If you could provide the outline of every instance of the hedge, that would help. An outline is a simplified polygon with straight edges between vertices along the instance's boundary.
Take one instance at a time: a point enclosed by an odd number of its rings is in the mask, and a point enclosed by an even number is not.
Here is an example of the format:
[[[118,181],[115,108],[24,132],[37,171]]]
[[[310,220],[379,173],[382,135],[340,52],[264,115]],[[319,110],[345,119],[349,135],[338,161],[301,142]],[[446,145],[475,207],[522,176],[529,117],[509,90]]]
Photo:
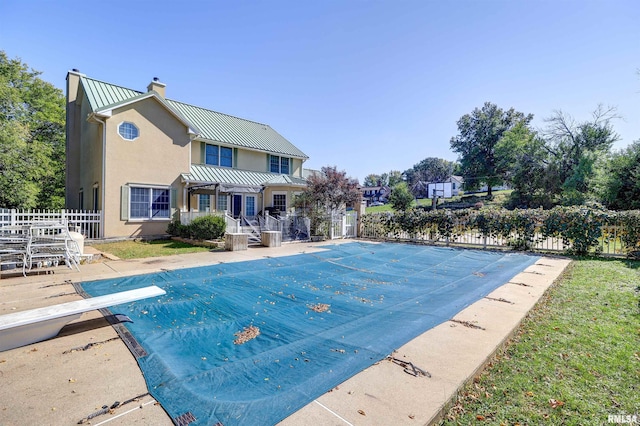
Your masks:
[[[535,243],[553,237],[560,239],[568,254],[582,255],[591,254],[600,254],[601,244],[617,239],[624,254],[630,258],[640,258],[640,210],[618,212],[588,207],[556,207],[550,210],[536,209],[515,210],[497,209],[427,210],[415,208],[395,213],[384,212],[364,215],[361,220],[364,227],[379,235],[397,238],[403,233],[407,233],[411,239],[426,238],[433,241],[448,241],[469,232],[477,232],[480,237],[505,238],[512,249],[525,251],[532,250]]]

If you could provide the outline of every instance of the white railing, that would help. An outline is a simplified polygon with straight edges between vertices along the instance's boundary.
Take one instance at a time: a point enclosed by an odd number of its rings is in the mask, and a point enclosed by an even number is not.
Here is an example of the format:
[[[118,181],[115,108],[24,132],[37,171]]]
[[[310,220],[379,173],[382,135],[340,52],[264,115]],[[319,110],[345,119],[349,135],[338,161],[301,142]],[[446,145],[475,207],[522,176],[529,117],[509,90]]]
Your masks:
[[[226,226],[226,232],[231,233],[237,233],[241,232],[241,228],[240,219],[236,219],[229,215],[225,213],[225,217],[224,215]]]
[[[34,223],[51,222],[65,223],[69,225],[69,230],[81,233],[87,239],[97,239],[102,238],[102,211],[95,211],[73,210],[64,209],[58,210],[30,210],[8,209],[0,209],[0,227],[7,226],[26,226]]]
[[[267,213],[266,212],[264,216],[262,216],[262,220],[264,221],[263,225],[265,229],[265,230],[272,231],[283,231],[283,221],[274,217]]]
[[[198,212],[194,211],[190,212],[185,212],[181,211],[179,212],[180,222],[183,225],[188,225],[195,219],[200,217],[211,216],[222,216],[226,213],[222,212]]]

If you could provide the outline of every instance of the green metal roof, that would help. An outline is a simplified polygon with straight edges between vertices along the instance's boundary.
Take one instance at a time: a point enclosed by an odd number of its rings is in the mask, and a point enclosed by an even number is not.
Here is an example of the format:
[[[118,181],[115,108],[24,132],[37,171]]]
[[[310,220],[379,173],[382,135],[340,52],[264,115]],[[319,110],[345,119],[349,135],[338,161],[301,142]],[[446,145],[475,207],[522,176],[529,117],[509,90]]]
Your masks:
[[[250,171],[221,167],[205,165],[192,164],[190,173],[184,173],[181,175],[183,180],[195,184],[210,184],[215,183],[230,184],[242,186],[254,186],[258,187],[265,186],[306,186],[307,182],[304,179],[288,175],[284,175],[265,172]]]
[[[128,89],[83,76],[80,79],[80,80],[92,109],[94,112],[102,109],[107,106],[123,102],[142,94],[143,92]]]
[[[222,142],[245,148],[275,153],[282,155],[304,159],[308,158],[304,153],[268,125],[240,118],[167,99],[167,102],[197,127],[200,131],[199,138],[217,142]]]
[[[199,107],[168,99],[164,99],[162,103],[198,133],[196,139],[222,143],[237,147],[262,151],[287,156],[304,159],[309,157],[268,125],[236,117]],[[108,83],[82,76],[80,80],[93,112],[97,112],[117,107],[126,103],[146,98],[146,93],[125,88]]]

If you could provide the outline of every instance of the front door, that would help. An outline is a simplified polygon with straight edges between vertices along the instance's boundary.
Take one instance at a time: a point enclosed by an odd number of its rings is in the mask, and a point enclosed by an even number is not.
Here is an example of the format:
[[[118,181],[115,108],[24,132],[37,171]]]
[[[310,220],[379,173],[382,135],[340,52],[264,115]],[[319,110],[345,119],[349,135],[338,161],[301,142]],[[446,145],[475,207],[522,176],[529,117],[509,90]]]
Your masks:
[[[233,218],[237,218],[241,215],[242,211],[242,195],[233,194],[233,199],[232,208]]]

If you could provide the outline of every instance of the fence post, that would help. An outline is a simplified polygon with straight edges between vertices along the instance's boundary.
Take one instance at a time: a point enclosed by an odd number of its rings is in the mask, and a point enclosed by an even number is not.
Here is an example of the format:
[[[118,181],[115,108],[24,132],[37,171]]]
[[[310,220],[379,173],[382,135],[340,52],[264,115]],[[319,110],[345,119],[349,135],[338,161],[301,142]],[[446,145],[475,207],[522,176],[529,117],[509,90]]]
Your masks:
[[[17,223],[17,210],[15,209],[11,209],[10,222],[11,226],[15,226]]]
[[[104,238],[104,209],[100,210],[100,216],[99,233],[98,231],[99,235],[100,238]]]

